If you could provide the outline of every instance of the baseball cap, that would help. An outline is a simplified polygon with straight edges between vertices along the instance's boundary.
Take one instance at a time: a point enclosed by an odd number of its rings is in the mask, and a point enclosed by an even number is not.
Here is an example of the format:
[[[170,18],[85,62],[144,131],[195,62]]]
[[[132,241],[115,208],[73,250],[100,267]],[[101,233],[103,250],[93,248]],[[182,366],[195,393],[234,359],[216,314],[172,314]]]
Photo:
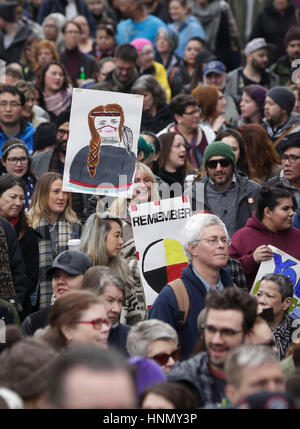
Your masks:
[[[205,76],[209,73],[213,73],[212,72],[220,75],[225,72],[226,72],[226,68],[224,64],[220,61],[208,61],[210,62],[206,63],[203,69],[203,76]]]
[[[47,274],[52,275],[54,270],[58,268],[72,275],[78,275],[83,274],[92,266],[92,262],[89,256],[82,252],[77,250],[67,250],[62,252],[55,258],[53,262],[52,267],[47,270]]]
[[[244,51],[246,55],[250,54],[259,49],[266,48],[268,49],[271,48],[271,45],[267,43],[265,39],[263,38],[256,38],[247,43],[247,44]]]

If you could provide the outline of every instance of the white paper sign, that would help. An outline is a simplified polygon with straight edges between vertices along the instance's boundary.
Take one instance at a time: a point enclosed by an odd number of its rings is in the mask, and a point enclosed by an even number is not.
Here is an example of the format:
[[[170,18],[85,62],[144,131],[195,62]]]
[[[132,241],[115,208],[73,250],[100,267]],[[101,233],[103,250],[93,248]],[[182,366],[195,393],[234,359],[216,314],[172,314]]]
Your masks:
[[[144,289],[147,306],[151,306],[161,289],[169,282],[181,276],[182,269],[189,263],[180,240],[181,238],[180,233],[187,219],[193,215],[188,197],[184,196],[175,198],[140,204],[135,206],[131,206],[130,211],[139,267]]]
[[[272,273],[282,274],[290,278],[294,286],[294,295],[292,305],[289,311],[293,311],[296,307],[300,307],[300,261],[279,249],[273,246],[269,245],[273,252],[273,258],[267,261],[263,261],[260,265],[259,269],[250,293],[256,294],[261,279],[265,274]]]
[[[73,90],[70,121],[70,132],[67,147],[63,181],[63,190],[67,191],[116,196],[131,198],[132,194],[133,182],[143,102],[143,96],[121,93],[77,88]]]

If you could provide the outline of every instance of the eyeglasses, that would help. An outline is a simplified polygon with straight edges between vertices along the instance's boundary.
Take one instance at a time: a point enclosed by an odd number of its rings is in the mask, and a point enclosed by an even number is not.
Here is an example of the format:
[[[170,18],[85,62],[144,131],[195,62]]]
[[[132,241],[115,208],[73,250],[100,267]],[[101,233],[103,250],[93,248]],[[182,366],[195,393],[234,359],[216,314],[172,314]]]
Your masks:
[[[16,107],[21,105],[21,103],[17,103],[16,101],[9,102],[5,101],[1,101],[0,103],[0,107],[2,107],[6,108],[8,106],[13,108],[17,108]]]
[[[103,326],[103,325],[110,326],[111,326],[111,321],[108,319],[99,318],[89,321],[80,321],[77,323],[82,324],[92,324],[94,329],[97,330],[101,330]]]
[[[287,155],[284,154],[280,156],[281,163],[286,161],[288,160],[290,164],[294,164],[299,158],[300,160],[300,156],[294,155],[295,154]]]
[[[170,357],[172,357],[173,360],[176,361],[178,360],[181,354],[181,350],[180,349],[176,349],[176,350],[169,354],[165,353],[161,353],[154,356],[149,357],[154,360],[161,366],[162,366],[166,365]]]
[[[8,157],[7,160],[9,163],[13,165],[18,163],[18,162],[22,163],[26,163],[28,161],[28,157],[24,156],[19,158],[13,157]]]
[[[204,328],[205,331],[208,336],[213,336],[217,333],[221,334],[220,335],[224,340],[233,338],[236,335],[243,332],[243,330],[236,330],[228,328],[218,329],[216,328],[212,325],[205,325]]]
[[[219,163],[221,166],[222,167],[227,167],[229,166],[231,162],[227,159],[223,158],[222,159],[210,160],[206,163],[206,165],[208,168],[215,169]]]
[[[202,112],[201,108],[197,108],[189,112],[185,112],[182,114],[191,116],[194,115],[195,113],[200,114],[201,114],[201,110]]]
[[[227,238],[223,237],[225,238],[212,237],[212,238],[205,239],[201,239],[197,241],[204,241],[208,243],[208,244],[212,246],[216,246],[219,242],[220,240],[222,244],[225,245],[229,246],[231,244],[231,240]]]

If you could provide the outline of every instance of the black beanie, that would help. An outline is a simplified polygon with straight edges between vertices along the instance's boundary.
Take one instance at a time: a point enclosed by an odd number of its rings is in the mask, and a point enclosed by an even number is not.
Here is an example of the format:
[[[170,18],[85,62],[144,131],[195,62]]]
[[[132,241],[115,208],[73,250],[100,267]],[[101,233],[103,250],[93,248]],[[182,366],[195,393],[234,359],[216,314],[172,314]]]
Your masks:
[[[63,123],[71,121],[70,120],[70,109],[64,111],[59,114],[56,120],[56,124],[57,130]]]
[[[290,27],[288,31],[287,31],[285,35],[284,44],[285,48],[286,48],[288,44],[292,41],[296,40],[300,40],[300,27],[299,27],[295,25],[295,26]]]
[[[42,149],[48,146],[50,146],[56,144],[56,139],[57,129],[56,127],[53,123],[45,122],[39,125],[36,129],[34,136],[34,151]]]
[[[292,111],[294,107],[295,101],[295,96],[292,91],[289,88],[280,86],[276,86],[267,91],[267,92],[266,96],[271,98],[274,102],[280,106],[280,108],[284,110],[290,114]]]
[[[5,1],[7,2],[0,3],[0,17],[7,22],[13,23],[17,21],[16,20],[15,9],[18,4],[18,2],[14,1]]]

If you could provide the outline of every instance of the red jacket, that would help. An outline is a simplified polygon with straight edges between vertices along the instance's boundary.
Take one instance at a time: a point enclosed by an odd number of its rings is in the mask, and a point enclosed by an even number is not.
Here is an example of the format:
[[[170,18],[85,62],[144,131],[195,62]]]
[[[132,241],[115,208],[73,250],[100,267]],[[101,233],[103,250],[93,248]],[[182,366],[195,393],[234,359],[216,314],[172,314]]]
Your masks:
[[[229,256],[241,262],[242,267],[247,281],[248,290],[250,290],[255,279],[260,264],[258,264],[254,261],[253,254],[257,247],[264,245],[272,245],[285,252],[296,259],[300,260],[300,230],[295,228],[290,228],[289,230],[281,232],[273,232],[270,230],[253,214],[251,218],[249,218],[245,226],[234,233],[231,239],[232,243],[229,249]]]

